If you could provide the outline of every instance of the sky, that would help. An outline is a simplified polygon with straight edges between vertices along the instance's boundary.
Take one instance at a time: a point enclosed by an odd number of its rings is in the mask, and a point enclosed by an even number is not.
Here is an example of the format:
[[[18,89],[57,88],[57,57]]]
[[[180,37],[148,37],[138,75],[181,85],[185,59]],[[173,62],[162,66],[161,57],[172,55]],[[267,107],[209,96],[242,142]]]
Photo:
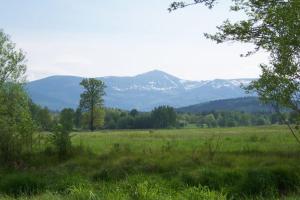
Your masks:
[[[200,5],[190,7],[169,13],[167,9],[172,0],[69,0],[0,0],[1,9],[0,16],[0,28],[10,35],[12,41],[16,43],[17,47],[26,52],[28,70],[26,75],[30,81],[53,75],[70,75],[86,77],[119,76],[131,76],[157,69],[188,80],[200,80],[246,78],[254,78],[260,75],[259,63],[267,62],[267,54],[260,52],[248,58],[241,58],[240,54],[252,49],[251,45],[232,43],[218,44],[205,38],[203,33],[216,33],[216,27],[228,18],[232,20],[242,19],[242,14],[229,12],[229,1],[219,3],[212,11]]]

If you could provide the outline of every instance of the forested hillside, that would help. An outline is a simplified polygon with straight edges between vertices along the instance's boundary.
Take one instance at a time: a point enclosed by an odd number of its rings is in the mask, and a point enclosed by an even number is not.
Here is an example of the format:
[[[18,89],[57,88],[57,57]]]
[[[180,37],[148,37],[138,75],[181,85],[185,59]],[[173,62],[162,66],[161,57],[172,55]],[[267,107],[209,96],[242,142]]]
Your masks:
[[[268,105],[261,103],[257,97],[244,97],[242,98],[226,99],[207,102],[180,108],[177,109],[178,112],[197,113],[205,112],[218,111],[233,111],[246,112],[253,113],[264,112],[268,113],[274,111],[272,107]]]

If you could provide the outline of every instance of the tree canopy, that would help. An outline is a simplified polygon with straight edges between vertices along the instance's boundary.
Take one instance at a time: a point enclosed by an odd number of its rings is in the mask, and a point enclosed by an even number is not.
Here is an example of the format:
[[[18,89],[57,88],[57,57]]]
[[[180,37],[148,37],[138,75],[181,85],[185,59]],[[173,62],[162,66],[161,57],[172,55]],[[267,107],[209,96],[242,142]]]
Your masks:
[[[300,113],[299,105],[300,75],[299,65],[300,57],[300,0],[232,0],[231,11],[242,12],[247,16],[246,19],[240,20],[236,22],[232,22],[227,19],[222,25],[218,26],[218,32],[214,34],[205,34],[206,37],[220,43],[231,41],[254,44],[254,50],[243,53],[243,56],[249,56],[261,50],[265,51],[269,53],[269,63],[261,64],[262,73],[257,81],[254,81],[247,89],[256,91],[259,95],[261,100],[290,108]],[[169,9],[171,11],[191,5],[198,4],[204,4],[210,8],[220,1],[214,0],[195,0],[191,3],[177,2],[172,3]]]
[[[97,121],[103,121],[96,118],[96,114],[99,114],[99,109],[103,107],[103,103],[104,103],[103,97],[105,94],[105,84],[101,80],[93,79],[95,78],[90,78],[88,79],[83,79],[80,84],[84,87],[84,92],[81,94],[80,105],[81,110],[89,113],[89,127],[92,132],[95,128],[95,124],[96,120],[97,119]]]
[[[29,99],[21,83],[24,79],[24,75],[26,71],[25,57],[22,51],[15,48],[15,45],[10,41],[8,36],[2,31],[0,31],[0,161],[8,164],[20,159],[21,154],[30,152],[32,148],[34,127],[29,108]]]
[[[1,86],[6,82],[14,82],[14,83],[23,81],[25,80],[24,76],[26,71],[25,56],[25,55],[22,50],[16,49],[15,45],[14,43],[10,41],[9,36],[6,34],[1,30],[0,31],[0,86]]]

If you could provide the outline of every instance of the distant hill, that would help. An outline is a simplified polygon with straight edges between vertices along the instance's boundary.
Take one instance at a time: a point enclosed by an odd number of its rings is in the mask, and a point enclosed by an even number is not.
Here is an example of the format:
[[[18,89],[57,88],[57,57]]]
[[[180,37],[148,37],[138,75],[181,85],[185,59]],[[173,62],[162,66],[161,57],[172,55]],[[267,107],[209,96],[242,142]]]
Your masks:
[[[242,98],[238,98],[221,100],[217,100],[198,104],[185,107],[178,108],[177,110],[178,112],[195,113],[205,112],[216,111],[237,111],[254,113],[259,112],[272,112],[273,110],[271,106],[269,105],[262,104],[257,97],[244,97]]]
[[[154,70],[140,75],[129,77],[101,77],[97,78],[105,81],[106,87],[105,106],[129,110],[135,108],[142,111],[148,111],[159,105],[169,105],[175,107],[181,107],[214,100],[248,96],[240,86],[243,84],[247,85],[254,79],[243,79],[225,80],[219,79],[207,81],[194,81],[184,80],[158,70]],[[79,84],[83,78],[71,76],[53,76],[27,83],[27,89],[34,102],[43,106],[46,106],[53,110],[59,110],[66,107],[76,108],[79,102],[80,94],[83,90]]]

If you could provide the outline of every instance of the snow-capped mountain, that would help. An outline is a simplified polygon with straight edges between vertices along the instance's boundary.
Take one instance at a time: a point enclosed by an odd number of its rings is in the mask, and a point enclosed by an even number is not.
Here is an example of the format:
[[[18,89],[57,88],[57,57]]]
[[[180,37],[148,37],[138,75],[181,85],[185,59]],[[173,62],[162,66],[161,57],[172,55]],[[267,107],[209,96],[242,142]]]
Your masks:
[[[176,107],[181,107],[213,100],[248,96],[241,87],[241,85],[247,85],[254,79],[245,79],[223,80],[219,79],[207,81],[194,81],[184,80],[158,70],[154,70],[140,75],[129,77],[100,77],[101,80],[104,81],[107,87],[106,90],[105,103],[107,107],[114,107],[129,110],[134,108],[145,111],[150,110],[154,107],[160,105],[170,105]],[[53,110],[58,110],[67,107],[77,108],[82,89],[79,84],[83,77],[65,76],[53,76],[28,83],[27,88],[30,95],[34,102],[47,107]]]

